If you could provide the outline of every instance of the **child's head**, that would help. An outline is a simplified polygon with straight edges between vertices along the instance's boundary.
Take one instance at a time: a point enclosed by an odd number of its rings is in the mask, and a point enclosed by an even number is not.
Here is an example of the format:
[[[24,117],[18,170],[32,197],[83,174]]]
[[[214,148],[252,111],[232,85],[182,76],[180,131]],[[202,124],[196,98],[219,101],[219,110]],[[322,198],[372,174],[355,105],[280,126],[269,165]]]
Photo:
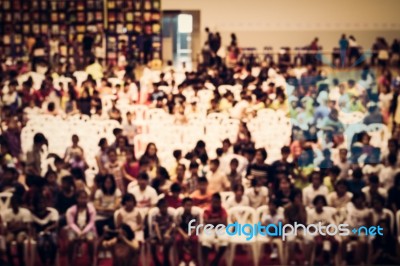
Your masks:
[[[80,208],[86,208],[89,198],[87,192],[84,190],[79,190],[77,193],[76,197],[77,201],[77,206]]]
[[[309,177],[310,181],[312,184],[314,188],[318,188],[322,183],[322,177],[320,172],[318,171],[313,171],[310,175]]]
[[[178,161],[182,158],[182,151],[180,150],[174,150],[173,153],[174,158]]]
[[[361,137],[361,141],[363,145],[369,145],[369,144],[371,137],[367,134],[369,133],[364,132]]]
[[[155,144],[153,143],[149,143],[146,148],[145,152],[145,156],[146,155],[151,157],[156,156],[157,150],[157,148]]]
[[[182,201],[182,205],[184,209],[184,211],[188,213],[192,211],[191,210],[193,205],[193,200],[189,197],[185,197]]]
[[[141,171],[144,172],[148,171],[150,166],[150,160],[146,157],[144,156],[140,158],[139,162],[139,166]]]
[[[120,148],[126,148],[129,144],[128,145],[128,140],[125,136],[121,135],[123,136],[118,136],[117,141],[116,139],[117,143],[117,146]]]
[[[196,162],[191,162],[189,166],[189,170],[192,175],[197,174],[199,169],[199,164]]]
[[[129,149],[128,147],[126,154],[126,158],[127,162],[135,162],[136,160],[136,159],[133,149]]]
[[[241,184],[235,184],[233,188],[233,192],[235,193],[236,198],[241,198],[243,196],[244,192],[244,186]]]
[[[317,195],[314,199],[313,201],[313,205],[315,206],[317,212],[320,213],[323,211],[323,207],[326,206],[327,206],[327,201],[325,197],[326,196],[321,195]]]
[[[71,176],[64,176],[61,180],[61,187],[62,191],[66,192],[70,192],[74,190],[75,186],[74,184],[73,177]]]
[[[123,131],[121,128],[114,128],[113,131],[113,135],[114,135],[116,139],[121,135],[122,135]]]
[[[231,143],[229,139],[224,139],[222,143],[222,149],[224,153],[228,152],[229,148],[231,147]]]
[[[149,177],[147,173],[143,172],[142,172],[140,173],[139,173],[137,181],[138,181],[138,186],[139,184],[140,189],[144,190],[147,186],[149,181]]]
[[[331,157],[331,153],[329,149],[324,149],[323,151],[323,155],[325,159],[330,159]]]
[[[54,161],[54,164],[57,170],[60,170],[64,168],[64,160],[62,158],[58,157],[56,157]]]
[[[336,181],[336,183],[335,188],[338,195],[341,196],[345,195],[348,190],[348,186],[346,181],[343,179]]]
[[[131,211],[136,205],[136,200],[134,196],[132,194],[128,193],[122,197],[122,198],[121,202],[124,207],[127,211]]]
[[[116,187],[116,182],[114,176],[109,174],[104,177],[104,182],[103,180],[102,188],[101,188],[104,194],[111,195],[113,195],[115,193]]]
[[[170,188],[170,190],[173,196],[178,197],[179,197],[179,196],[181,192],[181,186],[177,183],[173,183]]]
[[[49,144],[48,143],[48,141],[45,136],[41,133],[36,133],[34,136],[34,137],[33,141],[35,146],[41,147],[41,146]]]
[[[290,188],[291,184],[289,179],[286,175],[284,178],[280,179],[279,184],[279,190],[284,191],[290,190]]]
[[[335,166],[332,166],[332,168],[330,168],[328,172],[330,177],[332,178],[330,179],[336,180],[339,175],[340,175],[341,171],[341,169],[337,166],[333,165]]]
[[[45,177],[46,180],[48,184],[56,184],[57,182],[57,176],[56,172],[55,172],[51,170],[50,170],[46,172]]]
[[[98,146],[102,149],[106,149],[108,147],[108,143],[106,138],[101,138],[99,141]]]
[[[234,158],[230,161],[230,170],[236,172],[238,167],[239,163],[238,159]]]
[[[160,166],[158,168],[157,166],[156,176],[158,179],[163,180],[169,180],[170,178],[168,171],[164,167]]]
[[[176,171],[177,177],[179,178],[183,178],[185,174],[186,168],[187,167],[183,164],[178,164]]]
[[[252,180],[251,178],[251,186],[257,194],[259,192],[261,188],[261,184],[257,178],[253,178]]]
[[[198,188],[202,194],[206,193],[208,185],[208,181],[206,177],[199,177],[198,180]]]
[[[109,149],[107,152],[108,158],[110,162],[115,163],[117,160],[117,154],[115,149]]]
[[[75,134],[73,135],[72,136],[72,141],[73,145],[77,145],[79,142],[79,137]]]
[[[166,200],[164,199],[166,198],[163,198],[158,201],[157,206],[158,207],[161,214],[166,215],[168,212],[168,205]]]
[[[216,151],[217,158],[220,158],[222,156],[224,152],[222,148],[217,148]]]
[[[211,205],[212,209],[216,210],[221,208],[221,197],[219,193],[214,193],[212,196],[211,201]]]
[[[257,149],[255,154],[255,158],[256,162],[260,164],[265,162],[265,161],[267,158],[267,153],[265,149],[263,148],[259,148],[261,149]]]
[[[283,160],[287,160],[290,155],[290,147],[286,146],[285,146],[281,148],[281,152],[282,158]]]
[[[219,167],[220,163],[218,159],[214,159],[210,161],[210,164],[209,168],[210,166],[210,171],[214,172],[217,171],[218,167]]]

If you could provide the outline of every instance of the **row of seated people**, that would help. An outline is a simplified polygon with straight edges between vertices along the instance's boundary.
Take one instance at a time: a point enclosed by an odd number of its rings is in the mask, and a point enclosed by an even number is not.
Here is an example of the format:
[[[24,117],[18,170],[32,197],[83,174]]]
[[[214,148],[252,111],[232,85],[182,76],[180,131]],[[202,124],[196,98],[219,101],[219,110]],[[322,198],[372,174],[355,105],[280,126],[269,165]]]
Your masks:
[[[400,188],[400,174],[396,175],[394,184],[387,195],[379,186],[379,178],[375,174],[368,177],[368,186],[364,187],[363,174],[359,171],[353,171],[353,181],[341,179],[331,183],[332,187],[328,188],[324,179],[318,170],[309,175],[310,184],[302,190],[295,187],[293,180],[283,175],[279,175],[278,186],[275,191],[264,186],[255,177],[248,188],[239,183],[233,184],[232,192],[225,200],[224,193],[215,192],[209,185],[208,178],[198,177],[196,188],[192,193],[183,192],[180,183],[173,183],[165,194],[159,195],[154,187],[150,185],[149,175],[143,171],[138,175],[137,181],[127,186],[127,193],[123,193],[118,188],[113,175],[97,176],[98,187],[90,194],[84,190],[77,189],[72,175],[63,177],[59,186],[55,174],[46,175],[47,182],[40,182],[41,177],[28,176],[30,188],[26,193],[15,183],[11,186],[15,189],[9,208],[2,211],[1,216],[4,236],[6,241],[8,260],[13,261],[13,243],[17,244],[20,259],[24,258],[23,254],[23,242],[30,238],[36,240],[39,257],[43,263],[52,265],[55,261],[59,243],[57,239],[61,229],[68,228],[68,257],[71,263],[82,254],[82,243],[86,242],[92,262],[102,250],[113,250],[115,261],[130,259],[133,253],[138,260],[139,253],[130,251],[139,249],[139,244],[147,240],[152,243],[151,250],[155,264],[160,266],[156,248],[159,244],[164,247],[164,263],[169,264],[169,255],[174,238],[192,245],[176,244],[178,259],[187,263],[199,261],[195,251],[196,238],[188,235],[188,223],[192,220],[200,221],[199,217],[192,218],[191,206],[197,206],[204,210],[203,217],[205,224],[227,224],[228,211],[237,206],[248,206],[255,209],[268,205],[267,211],[259,219],[264,224],[276,224],[280,221],[286,223],[318,224],[318,222],[338,224],[343,223],[349,224],[351,228],[363,226],[380,225],[388,231],[384,235],[373,240],[374,256],[367,258],[368,238],[364,236],[356,237],[316,237],[315,244],[316,258],[325,263],[331,263],[337,254],[353,265],[373,258],[375,263],[396,263],[396,242],[393,225],[399,222],[393,219],[398,207],[398,192]],[[299,263],[301,259],[307,260],[313,251],[312,239],[307,236],[300,236],[302,245],[299,251],[298,238],[288,239],[286,243],[288,249],[281,261],[286,258],[289,263]],[[199,237],[203,253],[202,258],[207,258],[213,244],[218,243],[218,250],[212,264],[217,265],[222,257],[230,239],[215,235]],[[155,207],[160,208],[153,221],[148,222],[148,210]],[[175,209],[183,208],[182,217],[176,217],[174,213],[168,212],[168,207]],[[14,179],[16,173],[15,169],[7,169],[5,178]],[[332,170],[328,178],[332,181],[339,172]],[[278,249],[274,246],[270,258],[276,258]],[[332,213],[326,206],[332,207],[336,212]],[[347,242],[357,246],[348,248]]]

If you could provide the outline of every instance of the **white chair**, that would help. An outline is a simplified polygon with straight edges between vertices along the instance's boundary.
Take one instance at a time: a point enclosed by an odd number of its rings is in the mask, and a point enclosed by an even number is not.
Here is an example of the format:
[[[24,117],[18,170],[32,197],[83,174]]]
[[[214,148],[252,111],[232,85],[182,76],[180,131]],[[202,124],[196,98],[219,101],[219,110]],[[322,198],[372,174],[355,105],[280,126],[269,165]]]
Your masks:
[[[88,73],[84,71],[75,71],[73,74],[73,75],[77,80],[77,87],[81,87],[83,82],[88,78]]]
[[[223,192],[219,192],[219,193],[221,197],[221,202],[222,206],[224,206],[227,200],[232,196],[234,196],[234,192],[230,191],[221,191]]]
[[[200,102],[204,103],[209,104],[209,101],[212,99],[213,95],[213,91],[211,90],[200,90],[197,95],[198,95],[198,96],[200,100]]]
[[[147,119],[152,120],[163,121],[168,115],[164,110],[160,109],[149,109],[147,112]]]
[[[236,247],[238,245],[250,245],[251,247],[253,258],[253,264],[258,265],[257,243],[256,238],[254,235],[251,239],[247,239],[249,238],[243,234],[239,235],[237,234],[229,237],[229,243],[230,245],[229,250],[228,266],[231,266],[233,263]],[[254,224],[256,220],[256,212],[253,208],[246,206],[237,206],[228,210],[228,224],[236,222],[241,225],[248,224]]]
[[[137,120],[143,120],[147,119],[147,111],[149,110],[148,106],[144,105],[133,105],[133,111]]]
[[[383,143],[387,143],[390,137],[390,133],[386,125],[382,124],[371,124],[367,126],[367,132],[371,137],[370,144],[374,146],[378,147]]]
[[[279,258],[280,260],[280,264],[284,264],[286,261],[283,244],[282,240],[279,238],[272,238],[272,239],[266,236],[258,235],[257,234],[256,240],[257,238],[258,256],[260,259],[262,254],[262,249],[264,245],[276,245],[278,249]],[[269,212],[269,210],[268,206],[264,205],[265,206],[260,206],[256,211],[256,222],[263,222],[262,217]],[[278,213],[283,215],[284,209],[281,207],[277,209]]]
[[[157,88],[161,91],[165,92],[166,94],[170,94],[172,92],[172,88],[169,86],[160,86]]]
[[[210,113],[207,117],[207,123],[217,124],[221,124],[223,120],[228,119],[229,119],[228,115],[223,113]]]
[[[0,192],[0,211],[3,211],[9,208],[10,207],[11,197],[14,195],[10,192]]]
[[[349,149],[352,142],[353,136],[356,134],[360,133],[364,131],[367,131],[368,127],[366,125],[362,124],[351,124],[353,125],[349,125],[349,127],[345,130],[344,134],[346,143],[347,143]]]
[[[122,80],[121,80],[118,78],[108,78],[108,82],[110,82],[112,86],[112,88],[115,88],[116,85],[122,85]]]
[[[231,91],[233,90],[231,85],[220,85],[218,88],[218,90],[219,94],[223,95],[229,91],[229,92],[233,92]]]

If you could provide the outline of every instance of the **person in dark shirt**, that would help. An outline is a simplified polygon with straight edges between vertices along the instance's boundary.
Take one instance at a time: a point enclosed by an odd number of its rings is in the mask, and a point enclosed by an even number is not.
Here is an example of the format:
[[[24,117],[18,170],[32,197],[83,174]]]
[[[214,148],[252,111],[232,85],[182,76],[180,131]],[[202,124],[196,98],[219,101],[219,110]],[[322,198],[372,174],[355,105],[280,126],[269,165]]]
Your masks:
[[[0,181],[0,192],[10,192],[19,197],[20,200],[24,196],[25,190],[24,186],[20,183],[18,181],[19,174],[17,170],[12,167],[8,167],[3,170],[3,174],[2,177]]]
[[[394,179],[394,183],[393,187],[389,189],[388,196],[388,208],[389,208],[394,212],[392,213],[397,213],[398,210],[400,210],[400,173],[397,173]]]
[[[346,64],[347,60],[348,49],[349,45],[349,41],[347,39],[345,34],[342,34],[341,39],[339,40],[340,54],[342,67],[343,66]]]
[[[95,111],[95,112],[97,115],[101,115],[102,113],[102,101],[99,94],[99,91],[95,90],[94,89],[91,105]]]
[[[143,37],[143,50],[144,60],[144,64],[147,64],[150,60],[151,62],[152,57],[153,45],[153,40],[151,35],[147,34],[146,33]]]
[[[179,258],[179,262],[184,261],[182,262],[188,263],[191,261],[198,261],[197,253],[198,237],[195,233],[196,229],[192,229],[189,235],[189,223],[193,220],[196,222],[191,223],[192,228],[195,228],[196,228],[200,221],[200,213],[196,213],[195,209],[193,207],[193,199],[187,197],[182,200],[182,210],[178,212],[176,216],[177,228],[176,240]]]
[[[42,265],[53,265],[55,264],[57,248],[57,229],[59,216],[57,211],[53,208],[48,208],[47,204],[45,199],[37,196],[35,200],[34,207],[32,213],[32,226],[34,238],[38,242],[37,250],[42,263]]]
[[[161,100],[167,97],[166,96],[166,95],[164,91],[160,91],[159,88],[159,86],[162,86],[157,84],[154,85],[154,90],[150,95],[150,100],[151,102],[161,99]],[[162,85],[163,86],[168,86],[166,85]]]
[[[374,102],[370,102],[367,106],[368,106],[368,113],[365,117],[363,121],[363,124],[367,125],[374,124],[383,124],[383,117],[381,113]]]
[[[373,265],[399,265],[400,261],[397,242],[395,235],[392,231],[391,233],[390,225],[390,221],[386,219],[379,221],[378,225],[383,229],[383,235],[377,235],[372,241],[372,261],[371,261]]]
[[[354,194],[357,193],[361,193],[363,186],[364,188],[366,184],[364,180],[363,179],[363,175],[361,167],[353,170],[352,178],[353,179],[349,181],[349,191]]]
[[[85,64],[86,66],[89,61],[89,59],[92,58],[92,49],[94,41],[94,37],[93,34],[88,32],[89,33],[86,33],[82,41],[82,47],[84,59]]]
[[[86,87],[82,93],[81,97],[78,100],[77,104],[79,111],[83,114],[90,116],[91,114],[91,102],[92,98],[90,95],[89,88]]]
[[[60,216],[60,220],[59,224],[61,228],[67,224],[65,214],[68,209],[77,203],[76,201],[75,192],[75,188],[73,178],[72,176],[66,176],[62,178],[61,183],[61,192],[59,193],[55,207],[58,211]]]
[[[267,158],[267,153],[265,149],[261,148],[256,150],[255,157],[255,162],[248,166],[248,167],[246,176],[249,177],[258,179],[261,184],[268,187],[274,183],[272,179],[271,171],[271,167],[267,164],[266,165],[265,161]]]
[[[305,206],[302,200],[303,198],[302,191],[296,188],[292,193],[290,197],[290,203],[286,206],[284,210],[285,224],[289,224],[293,225],[296,223],[303,224],[307,224],[307,214]],[[296,235],[289,236],[287,240],[288,248],[289,251],[288,262],[293,263],[296,257],[296,239],[303,236],[302,232],[298,231],[298,234]],[[305,239],[302,240],[305,241]]]
[[[277,189],[277,191],[274,197],[277,203],[278,207],[283,207],[290,203],[290,197],[292,193],[293,189],[293,187],[290,182],[289,178],[285,176],[281,180],[280,178],[279,186]]]
[[[277,172],[283,172],[287,175],[293,174],[294,164],[290,162],[288,162],[288,159],[290,155],[290,147],[286,146],[285,146],[281,148],[281,159],[278,160],[272,163],[271,168],[271,169],[275,176]]]
[[[324,149],[322,153],[323,153],[323,155],[324,159],[320,162],[319,167],[321,170],[321,174],[324,178],[328,173],[328,169],[332,168],[334,164],[332,160],[331,159],[331,153],[329,149]]]

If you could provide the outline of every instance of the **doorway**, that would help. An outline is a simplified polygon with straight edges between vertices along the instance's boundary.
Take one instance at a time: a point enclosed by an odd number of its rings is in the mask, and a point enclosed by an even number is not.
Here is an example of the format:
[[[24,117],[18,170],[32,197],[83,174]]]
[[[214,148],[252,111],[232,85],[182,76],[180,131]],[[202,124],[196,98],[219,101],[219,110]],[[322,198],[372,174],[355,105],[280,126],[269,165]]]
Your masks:
[[[191,69],[196,61],[197,56],[199,52],[199,42],[200,38],[199,25],[200,11],[164,11],[162,21],[163,55],[163,59],[165,62],[172,61],[175,67],[181,68],[184,62],[186,68]]]

